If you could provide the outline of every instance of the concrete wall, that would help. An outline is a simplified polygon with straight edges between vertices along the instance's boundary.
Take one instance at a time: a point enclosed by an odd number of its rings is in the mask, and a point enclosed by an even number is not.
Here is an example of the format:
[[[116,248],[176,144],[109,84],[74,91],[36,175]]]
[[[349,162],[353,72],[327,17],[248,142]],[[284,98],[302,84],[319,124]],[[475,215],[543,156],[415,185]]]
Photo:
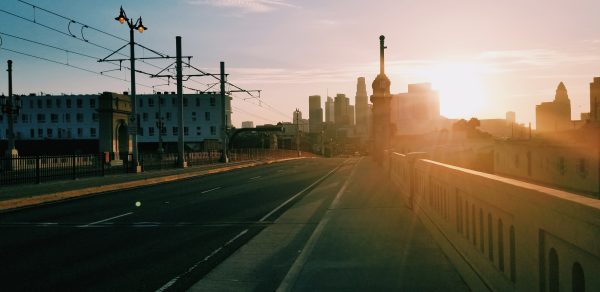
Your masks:
[[[587,291],[600,291],[600,277],[596,276],[600,269],[600,201],[593,199],[524,182],[422,159],[423,154],[406,154],[388,153],[388,158],[384,165],[406,202],[430,230],[440,245],[455,256],[449,256],[473,290],[512,291],[572,291],[573,285],[584,284]]]
[[[513,142],[497,141],[494,147],[494,173],[541,183],[547,185],[551,185],[579,192],[583,192],[590,196],[598,198],[598,193],[600,189],[598,169],[599,162],[597,148],[590,145],[560,145],[549,143],[534,143],[514,141]]]

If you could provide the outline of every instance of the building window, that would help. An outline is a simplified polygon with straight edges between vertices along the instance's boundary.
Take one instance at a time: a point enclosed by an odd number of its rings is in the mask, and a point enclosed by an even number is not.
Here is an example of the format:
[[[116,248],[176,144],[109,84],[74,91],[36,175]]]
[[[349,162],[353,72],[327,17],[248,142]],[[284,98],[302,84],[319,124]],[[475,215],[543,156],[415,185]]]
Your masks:
[[[171,121],[172,117],[172,115],[169,111],[168,113],[167,111],[166,116],[167,121]]]
[[[30,129],[30,138],[34,138],[35,136],[35,130],[34,129]]]
[[[83,114],[81,113],[77,113],[76,116],[76,120],[79,124],[80,123],[84,121]]]
[[[148,130],[148,135],[150,136],[154,136],[154,127],[149,127]]]
[[[99,119],[98,113],[92,113],[92,120],[95,122],[97,122]]]
[[[83,101],[82,99],[78,99],[76,100],[77,108],[82,108],[83,106]]]
[[[28,123],[29,119],[29,116],[26,114],[22,114],[21,116],[23,124],[24,123]]]
[[[215,136],[213,135],[216,135],[216,128],[215,126],[212,126],[210,127],[211,135]]]
[[[71,122],[70,115],[69,113],[66,113],[64,117],[65,121],[65,122],[69,123]]]
[[[554,291],[558,292],[559,290],[559,261],[557,253],[554,248],[551,248],[549,252],[549,291],[554,292]]]
[[[38,138],[43,138],[43,129],[38,129]]]
[[[206,121],[210,121],[210,112],[205,112],[205,119]]]
[[[71,99],[66,99],[66,106],[67,108],[71,108],[72,107],[72,103]]]
[[[139,127],[138,130],[138,135],[140,136],[144,136],[144,132],[143,129],[144,129],[143,127]]]
[[[38,99],[37,102],[37,106],[40,110],[43,106],[42,103],[43,103],[41,99]]]
[[[139,101],[138,104],[139,102],[139,107],[143,107],[143,99],[140,97],[138,97]]]
[[[90,108],[95,108],[96,106],[96,100],[93,98],[89,100],[90,106]]]
[[[585,276],[584,271],[580,263],[576,262],[573,264],[572,271],[572,291],[577,292],[581,292],[585,291]]]
[[[148,101],[148,107],[154,107],[154,102],[153,98],[149,98]]]
[[[61,107],[61,99],[57,99],[55,100],[56,104],[56,107],[59,108]]]
[[[58,114],[51,114],[51,123],[58,123]]]
[[[30,99],[29,102],[29,108],[33,109],[34,107],[34,103],[33,99]]]
[[[172,98],[172,104],[174,107],[177,103],[176,101],[177,99],[176,98]]]
[[[188,127],[184,127],[184,136],[188,136],[189,134],[189,128]]]
[[[197,107],[201,106],[200,105],[200,98],[198,97],[195,98],[196,106]]]
[[[588,173],[586,164],[586,159],[582,158],[581,157],[578,161],[577,166],[577,171],[580,177],[584,178],[586,177]]]
[[[37,122],[40,123],[45,123],[45,115],[43,114],[37,114]]]
[[[565,175],[566,171],[566,162],[564,157],[560,157],[558,163],[557,168],[558,166],[558,170],[561,175]]]
[[[51,99],[47,99],[46,102],[46,108],[52,108],[52,101]]]
[[[51,129],[47,129],[47,136],[48,138],[52,138],[53,134],[53,130]]]
[[[196,112],[192,112],[192,121],[197,121],[197,119]]]
[[[92,137],[96,137],[96,128],[90,128],[90,136]]]
[[[164,98],[160,97],[162,98],[159,98],[159,103],[161,106],[164,105],[165,101],[164,103]]]
[[[83,135],[83,129],[81,128],[77,128],[77,135],[78,137],[82,137]]]
[[[196,127],[197,134],[195,135],[200,136],[202,135],[201,127],[199,125],[198,127]]]
[[[183,101],[183,106],[186,107],[188,106],[188,98],[185,98],[184,96]]]
[[[210,106],[216,106],[216,100],[214,96],[211,96],[210,99]]]
[[[172,127],[172,130],[173,136],[178,136],[178,127]]]
[[[144,112],[142,115],[142,118],[144,122],[147,122],[148,120],[148,113]]]

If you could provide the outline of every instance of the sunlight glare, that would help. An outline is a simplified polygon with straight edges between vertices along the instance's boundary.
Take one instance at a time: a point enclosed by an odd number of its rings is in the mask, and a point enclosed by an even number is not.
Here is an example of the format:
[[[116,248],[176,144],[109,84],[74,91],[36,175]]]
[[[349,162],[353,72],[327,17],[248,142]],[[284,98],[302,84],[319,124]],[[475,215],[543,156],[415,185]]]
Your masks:
[[[482,109],[485,104],[486,98],[486,94],[483,82],[482,76],[486,69],[484,65],[475,63],[452,62],[436,63],[426,70],[426,74],[434,89],[438,90],[440,99],[440,114],[449,118],[470,118],[478,115],[478,111]]]

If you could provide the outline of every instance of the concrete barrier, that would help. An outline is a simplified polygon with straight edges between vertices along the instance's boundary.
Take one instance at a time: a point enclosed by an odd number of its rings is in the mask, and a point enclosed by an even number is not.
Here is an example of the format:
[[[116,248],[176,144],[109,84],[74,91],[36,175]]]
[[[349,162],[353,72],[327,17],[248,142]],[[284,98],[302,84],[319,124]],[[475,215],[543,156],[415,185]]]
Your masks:
[[[438,242],[458,256],[449,256],[457,266],[467,268],[465,279],[474,290],[514,291],[600,291],[600,277],[596,277],[600,269],[600,201],[598,200],[511,179],[444,164],[422,158],[423,154],[406,154],[390,153],[388,169],[391,178],[408,204],[431,231]]]

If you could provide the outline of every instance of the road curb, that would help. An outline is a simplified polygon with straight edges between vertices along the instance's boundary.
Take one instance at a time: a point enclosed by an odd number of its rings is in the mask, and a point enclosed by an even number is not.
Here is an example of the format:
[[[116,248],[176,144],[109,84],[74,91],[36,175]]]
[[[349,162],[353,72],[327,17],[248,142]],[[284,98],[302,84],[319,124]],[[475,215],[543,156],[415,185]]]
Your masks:
[[[80,189],[54,193],[39,195],[23,198],[0,201],[0,211],[8,211],[16,209],[28,207],[66,200],[97,194],[126,189],[131,189],[141,187],[149,186],[197,177],[224,172],[242,168],[251,167],[267,164],[292,160],[300,159],[302,158],[285,159],[262,161],[236,165],[221,167],[213,169],[195,171],[179,174],[162,176],[106,185],[102,186],[88,187]]]

